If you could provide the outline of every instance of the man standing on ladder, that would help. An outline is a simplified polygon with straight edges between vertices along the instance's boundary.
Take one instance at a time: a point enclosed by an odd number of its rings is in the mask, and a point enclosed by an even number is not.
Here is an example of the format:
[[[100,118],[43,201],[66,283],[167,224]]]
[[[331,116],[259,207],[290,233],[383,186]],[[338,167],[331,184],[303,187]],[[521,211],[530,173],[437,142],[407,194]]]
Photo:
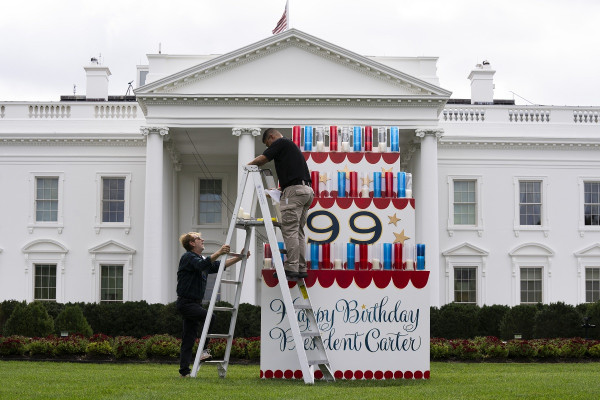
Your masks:
[[[218,272],[220,262],[217,258],[230,252],[230,246],[226,244],[209,257],[204,257],[200,254],[204,251],[204,240],[199,233],[192,232],[181,235],[180,241],[186,252],[181,256],[177,274],[177,299],[176,306],[183,318],[183,330],[180,357],[180,371],[181,377],[188,377],[191,371],[189,367],[192,356],[192,350],[197,336],[199,321],[205,323],[207,312],[201,305],[206,289],[208,274]],[[227,259],[225,263],[226,268],[242,259],[241,254]],[[208,341],[206,341],[201,360],[205,360],[212,357],[206,348]],[[218,291],[218,286],[213,289]]]
[[[282,192],[280,200],[280,209],[282,218],[281,225],[281,230],[287,253],[287,259],[284,265],[286,277],[291,280],[307,277],[305,254],[306,247],[304,229],[307,219],[307,214],[314,197],[309,170],[303,155],[297,145],[274,128],[269,128],[263,132],[262,142],[268,147],[262,154],[247,164],[261,166],[274,159],[277,174]]]

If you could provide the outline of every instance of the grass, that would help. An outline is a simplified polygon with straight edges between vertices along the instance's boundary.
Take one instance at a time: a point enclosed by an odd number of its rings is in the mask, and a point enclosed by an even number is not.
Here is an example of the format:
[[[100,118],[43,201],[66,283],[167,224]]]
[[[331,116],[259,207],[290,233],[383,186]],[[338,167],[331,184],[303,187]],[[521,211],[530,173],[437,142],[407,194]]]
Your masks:
[[[411,381],[356,381],[318,382],[313,386],[304,385],[303,381],[259,380],[259,367],[255,365],[231,365],[226,379],[219,379],[215,366],[202,366],[197,378],[182,379],[178,377],[178,366],[174,364],[103,364],[52,362],[0,361],[0,399],[226,399],[378,399],[515,399],[586,399],[598,398],[600,393],[600,365],[596,363],[545,363],[541,364],[517,363],[431,363],[431,380]]]

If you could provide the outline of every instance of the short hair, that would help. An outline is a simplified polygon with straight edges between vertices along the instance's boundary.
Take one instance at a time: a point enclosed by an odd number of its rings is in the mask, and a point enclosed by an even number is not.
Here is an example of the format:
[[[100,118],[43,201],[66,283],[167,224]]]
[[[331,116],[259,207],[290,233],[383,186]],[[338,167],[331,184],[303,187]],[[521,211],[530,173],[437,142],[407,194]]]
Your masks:
[[[265,130],[262,137],[262,142],[265,143],[267,139],[271,134],[280,133],[279,131],[278,131],[274,128],[269,128]]]
[[[196,237],[201,237],[201,233],[197,232],[187,232],[189,233],[182,234],[179,239],[180,242],[186,251],[191,251],[192,247],[189,242],[193,241]]]

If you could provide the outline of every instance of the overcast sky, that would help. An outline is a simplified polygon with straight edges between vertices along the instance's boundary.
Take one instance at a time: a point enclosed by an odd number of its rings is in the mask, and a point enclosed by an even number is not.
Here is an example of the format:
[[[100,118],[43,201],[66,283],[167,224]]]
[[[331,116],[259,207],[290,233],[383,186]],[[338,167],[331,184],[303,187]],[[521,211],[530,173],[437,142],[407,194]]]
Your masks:
[[[452,98],[470,98],[468,74],[477,63],[488,59],[495,70],[495,99],[512,99],[515,92],[517,104],[571,105],[578,106],[600,105],[600,1],[594,0],[439,0],[289,0],[292,27],[363,55],[408,56],[437,56],[440,86],[453,92]],[[163,54],[223,54],[268,37],[283,12],[286,0],[103,0],[3,0],[0,9],[0,101],[36,101],[59,100],[59,96],[73,94],[73,84],[77,85],[77,95],[85,95],[85,74],[83,68],[91,58],[101,55],[102,63],[111,69],[109,95],[124,95],[129,81],[135,80],[136,64],[147,64],[146,54],[157,53],[160,42]]]

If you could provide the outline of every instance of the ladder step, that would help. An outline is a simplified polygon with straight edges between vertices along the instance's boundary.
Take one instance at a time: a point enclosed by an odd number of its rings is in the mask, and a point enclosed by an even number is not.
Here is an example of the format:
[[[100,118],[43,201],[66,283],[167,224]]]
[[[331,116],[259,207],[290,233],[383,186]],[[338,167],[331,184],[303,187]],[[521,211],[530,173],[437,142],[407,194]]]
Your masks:
[[[226,339],[230,337],[230,335],[228,334],[207,334],[207,337],[210,338],[224,338]]]
[[[294,304],[294,309],[297,310],[312,310],[312,307],[310,305]]]
[[[226,284],[231,284],[238,285],[242,283],[242,282],[234,280],[231,280],[223,279],[219,282]]]
[[[215,364],[221,364],[227,362],[224,360],[215,360],[211,359],[209,360],[203,361],[204,363]]]
[[[214,311],[230,311],[232,312],[236,309],[233,307],[214,307]]]
[[[301,332],[301,336],[306,337],[319,337],[321,336],[320,332]]]
[[[316,359],[312,360],[308,360],[308,364],[310,365],[314,365],[329,364],[329,360],[327,359]]]

